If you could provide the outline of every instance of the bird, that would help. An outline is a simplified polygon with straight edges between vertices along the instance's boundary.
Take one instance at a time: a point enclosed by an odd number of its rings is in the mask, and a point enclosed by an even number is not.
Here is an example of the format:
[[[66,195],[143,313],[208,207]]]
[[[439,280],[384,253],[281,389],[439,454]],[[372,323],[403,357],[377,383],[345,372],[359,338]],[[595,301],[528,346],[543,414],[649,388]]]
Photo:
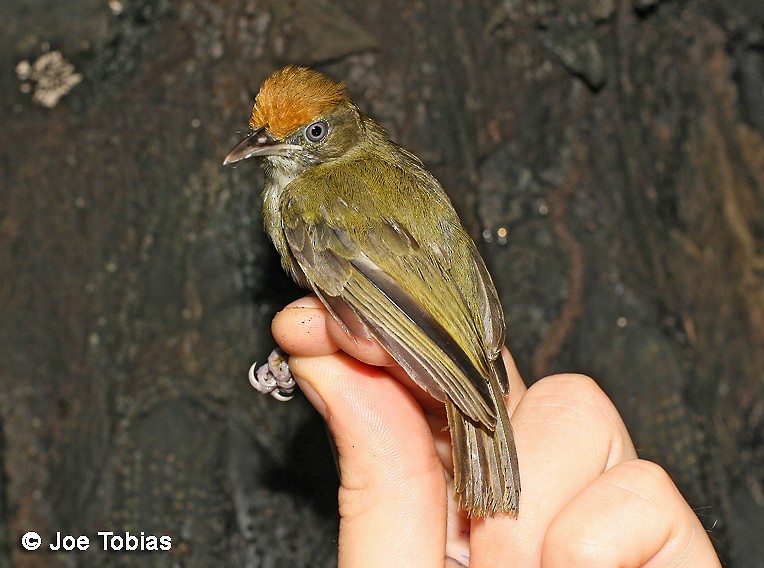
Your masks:
[[[314,293],[350,337],[376,340],[421,388],[445,406],[452,444],[455,500],[470,518],[519,513],[520,483],[518,460],[505,398],[509,390],[508,373],[500,353],[505,340],[505,321],[497,290],[476,245],[463,226],[443,187],[415,155],[392,141],[383,127],[357,107],[346,85],[308,67],[289,65],[268,75],[256,95],[247,135],[225,156],[224,165],[258,157],[264,170],[263,219],[265,229],[281,258],[282,266],[296,282]],[[275,366],[283,371],[285,362],[277,356]]]

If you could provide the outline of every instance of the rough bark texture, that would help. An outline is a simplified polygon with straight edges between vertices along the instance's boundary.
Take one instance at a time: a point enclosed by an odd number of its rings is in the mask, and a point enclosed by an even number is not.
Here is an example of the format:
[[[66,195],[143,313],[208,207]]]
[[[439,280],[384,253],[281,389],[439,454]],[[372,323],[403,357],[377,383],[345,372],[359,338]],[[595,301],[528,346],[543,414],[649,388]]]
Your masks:
[[[728,566],[757,566],[764,555],[764,209],[764,10],[760,0],[538,0],[472,1],[231,0],[13,1],[0,5],[0,123],[0,382],[0,566],[329,566],[335,564],[336,478],[322,426],[303,400],[285,406],[255,395],[244,378],[248,364],[270,351],[269,318],[298,292],[282,273],[260,226],[260,175],[254,163],[224,170],[220,161],[245,127],[253,96],[265,75],[285,63],[307,63],[346,81],[360,106],[383,123],[398,142],[416,152],[443,182],[488,259],[507,311],[510,346],[528,381],[564,369],[592,374],[618,404],[642,455],[666,466],[705,523]],[[27,530],[93,535],[99,530],[173,535],[172,554],[24,553],[18,539]],[[58,50],[83,78],[63,99],[46,90],[46,82],[21,64]]]

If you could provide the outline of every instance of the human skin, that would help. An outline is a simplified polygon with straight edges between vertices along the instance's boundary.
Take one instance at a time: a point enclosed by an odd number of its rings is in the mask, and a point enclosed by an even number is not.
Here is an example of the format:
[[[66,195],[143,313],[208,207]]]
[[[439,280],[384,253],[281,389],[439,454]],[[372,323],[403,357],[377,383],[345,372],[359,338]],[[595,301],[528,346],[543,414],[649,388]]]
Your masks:
[[[339,566],[486,567],[509,566],[534,567],[716,567],[721,566],[707,533],[666,472],[659,465],[637,458],[633,443],[616,408],[591,378],[573,374],[549,376],[526,388],[507,349],[502,352],[510,376],[510,392],[507,403],[514,430],[520,464],[522,489],[518,519],[505,515],[470,519],[457,509],[453,496],[451,452],[443,404],[434,400],[415,385],[375,341],[357,341],[346,334],[314,296],[307,296],[289,305],[274,318],[272,329],[276,341],[290,356],[289,365],[305,395],[326,420],[337,447],[341,482],[338,497],[340,517]]]

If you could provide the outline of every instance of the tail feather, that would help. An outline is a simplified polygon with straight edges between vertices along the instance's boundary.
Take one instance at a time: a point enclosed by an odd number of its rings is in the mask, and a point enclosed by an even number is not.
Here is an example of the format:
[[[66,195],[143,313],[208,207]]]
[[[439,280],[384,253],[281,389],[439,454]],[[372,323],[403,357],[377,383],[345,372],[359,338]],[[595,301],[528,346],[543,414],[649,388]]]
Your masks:
[[[496,426],[493,432],[468,418],[450,401],[446,402],[447,413],[452,440],[454,467],[454,478],[455,492],[461,508],[467,511],[469,516],[488,516],[500,513],[507,513],[516,517],[518,513],[520,486],[519,471],[512,430],[498,381],[492,380],[491,385],[498,407]]]

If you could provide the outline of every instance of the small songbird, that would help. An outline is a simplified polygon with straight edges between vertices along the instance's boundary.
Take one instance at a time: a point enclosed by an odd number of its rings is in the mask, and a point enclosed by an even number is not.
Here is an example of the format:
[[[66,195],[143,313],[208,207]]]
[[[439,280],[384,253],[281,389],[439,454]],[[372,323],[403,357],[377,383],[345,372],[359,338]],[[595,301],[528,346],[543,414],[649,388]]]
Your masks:
[[[250,122],[251,131],[225,158],[224,165],[252,157],[262,158],[265,180],[263,195],[263,221],[286,269],[298,283],[314,292],[347,333],[356,338],[376,339],[424,391],[445,404],[452,442],[455,493],[460,506],[472,517],[504,513],[517,516],[520,486],[517,456],[504,398],[509,390],[507,372],[499,352],[505,340],[504,316],[494,285],[476,246],[462,225],[443,188],[417,157],[391,141],[382,127],[359,110],[344,85],[306,67],[287,66],[267,77],[257,95]]]

